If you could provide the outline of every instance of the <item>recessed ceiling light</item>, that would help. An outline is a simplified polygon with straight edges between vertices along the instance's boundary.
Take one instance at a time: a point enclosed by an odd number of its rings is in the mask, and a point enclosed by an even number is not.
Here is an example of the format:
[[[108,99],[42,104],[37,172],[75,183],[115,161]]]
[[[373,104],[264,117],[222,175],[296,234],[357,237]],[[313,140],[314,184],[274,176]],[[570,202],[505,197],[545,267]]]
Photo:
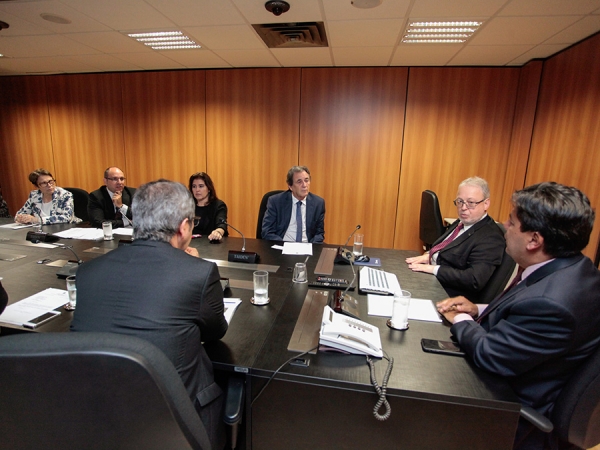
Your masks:
[[[69,19],[56,15],[48,13],[41,13],[40,16],[43,19],[47,21],[59,24],[69,24],[73,22]]]
[[[189,49],[195,49],[202,48],[201,46],[180,31],[170,31],[166,32],[133,33],[127,35],[130,37],[145,45],[150,47],[155,50]]]
[[[468,21],[435,22],[415,21],[409,23],[402,39],[402,43],[424,43],[428,44],[435,43],[464,43],[476,32],[483,22]]]

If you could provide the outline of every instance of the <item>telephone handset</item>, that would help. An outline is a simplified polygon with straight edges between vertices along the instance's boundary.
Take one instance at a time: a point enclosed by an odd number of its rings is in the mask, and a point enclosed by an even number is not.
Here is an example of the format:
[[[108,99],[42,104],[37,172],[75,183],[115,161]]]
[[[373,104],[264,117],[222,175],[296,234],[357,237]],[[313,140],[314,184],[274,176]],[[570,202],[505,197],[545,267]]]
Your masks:
[[[320,331],[320,343],[324,345],[340,349],[355,354],[366,354],[377,357],[383,357],[380,335],[378,328],[365,322],[334,312],[329,306],[325,306],[323,314],[321,330]]]

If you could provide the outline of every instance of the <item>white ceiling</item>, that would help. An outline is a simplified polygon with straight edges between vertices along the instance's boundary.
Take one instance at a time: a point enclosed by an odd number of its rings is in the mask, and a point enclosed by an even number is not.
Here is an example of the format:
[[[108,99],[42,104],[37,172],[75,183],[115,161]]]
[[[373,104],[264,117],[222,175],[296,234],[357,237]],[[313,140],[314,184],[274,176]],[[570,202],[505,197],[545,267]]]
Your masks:
[[[404,66],[520,66],[535,58],[546,58],[600,30],[600,0],[386,0],[374,9],[359,9],[351,5],[351,0],[287,0],[291,6],[289,11],[278,17],[266,11],[263,0],[0,0],[0,19],[11,26],[0,33],[0,75],[48,73],[72,73],[204,68],[261,67]],[[268,49],[252,28],[252,24],[323,21],[329,41],[328,48],[302,48]],[[414,20],[476,20],[484,22],[479,31],[465,44],[424,45],[400,43],[407,21]],[[180,30],[202,45],[203,49],[155,51],[127,37],[125,32]],[[42,13],[57,15],[70,20],[71,24],[57,24],[40,18]]]

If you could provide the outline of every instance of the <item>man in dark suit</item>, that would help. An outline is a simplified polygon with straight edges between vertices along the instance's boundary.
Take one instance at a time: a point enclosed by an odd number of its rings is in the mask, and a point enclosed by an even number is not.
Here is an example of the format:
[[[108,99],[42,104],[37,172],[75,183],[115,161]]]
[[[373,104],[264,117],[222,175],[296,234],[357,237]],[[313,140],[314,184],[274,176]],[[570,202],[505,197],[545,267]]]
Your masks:
[[[595,215],[586,196],[575,188],[549,182],[531,186],[515,193],[512,199],[513,209],[506,224],[506,251],[517,263],[521,269],[515,281],[521,280],[487,305],[476,305],[462,297],[451,298],[438,303],[438,309],[453,324],[451,331],[462,348],[478,367],[503,376],[507,379],[522,402],[549,416],[557,397],[573,372],[600,344],[600,273],[590,260],[579,253],[589,242]],[[561,448],[553,435],[546,435],[523,420],[517,432],[514,448],[525,449]]]
[[[88,205],[88,213],[92,227],[101,227],[103,221],[111,221],[113,229],[119,227],[130,226],[132,222],[132,213],[131,209],[132,201],[135,189],[130,187],[125,186],[126,179],[122,171],[116,167],[108,167],[104,173],[104,186],[90,193]]]
[[[182,184],[164,180],[146,184],[139,188],[133,202],[135,214],[134,241],[131,245],[120,247],[80,266],[77,275],[78,302],[71,327],[72,331],[90,331],[111,332],[135,336],[145,339],[160,348],[172,362],[180,375],[205,425],[214,448],[224,448],[225,438],[222,417],[223,393],[214,380],[212,365],[201,342],[219,339],[225,334],[228,326],[224,316],[223,294],[218,270],[215,264],[199,258],[197,249],[189,247],[194,225],[194,203],[190,192]]]
[[[262,225],[262,239],[295,242],[324,243],[324,227],[325,205],[324,199],[309,192],[311,179],[309,169],[305,166],[294,166],[288,172],[287,177],[288,191],[271,196],[268,201]]]
[[[501,263],[505,246],[505,240],[500,229],[487,213],[490,203],[490,194],[487,182],[480,177],[471,177],[460,183],[454,204],[457,208],[458,219],[433,245],[430,251],[420,256],[405,259],[410,269],[435,275],[450,296],[463,295],[475,302],[479,300],[479,295],[496,269]]]

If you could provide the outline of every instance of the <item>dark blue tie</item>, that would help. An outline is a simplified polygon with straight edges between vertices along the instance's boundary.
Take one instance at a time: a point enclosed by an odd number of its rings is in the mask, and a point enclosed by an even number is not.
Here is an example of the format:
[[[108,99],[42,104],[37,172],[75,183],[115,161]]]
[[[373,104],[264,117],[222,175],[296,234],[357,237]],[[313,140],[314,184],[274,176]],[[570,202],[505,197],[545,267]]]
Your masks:
[[[296,219],[297,230],[296,231],[296,242],[302,242],[302,213],[301,209],[302,203],[303,202],[299,201],[295,204],[297,204]]]

